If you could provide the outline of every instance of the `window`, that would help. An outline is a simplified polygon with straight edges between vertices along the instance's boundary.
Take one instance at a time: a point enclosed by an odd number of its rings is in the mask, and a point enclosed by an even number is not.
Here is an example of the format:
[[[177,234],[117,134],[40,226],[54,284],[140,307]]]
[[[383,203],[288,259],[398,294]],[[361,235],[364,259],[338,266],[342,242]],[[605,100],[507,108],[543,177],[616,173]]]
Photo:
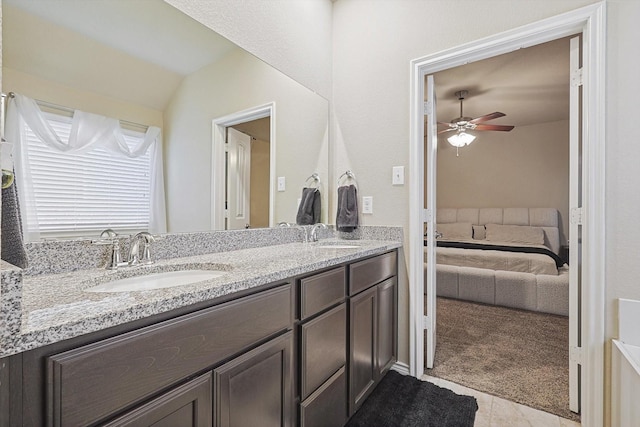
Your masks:
[[[48,147],[25,125],[25,136],[33,188],[33,202],[38,213],[36,228],[42,237],[63,237],[97,235],[106,228],[112,228],[120,234],[149,229],[152,161],[149,148],[141,157],[130,158],[103,148],[95,148],[88,152],[78,154],[58,151]],[[42,113],[61,139],[68,140],[71,129],[71,118],[58,114]],[[125,139],[130,148],[135,147],[144,137],[144,132],[124,131]]]

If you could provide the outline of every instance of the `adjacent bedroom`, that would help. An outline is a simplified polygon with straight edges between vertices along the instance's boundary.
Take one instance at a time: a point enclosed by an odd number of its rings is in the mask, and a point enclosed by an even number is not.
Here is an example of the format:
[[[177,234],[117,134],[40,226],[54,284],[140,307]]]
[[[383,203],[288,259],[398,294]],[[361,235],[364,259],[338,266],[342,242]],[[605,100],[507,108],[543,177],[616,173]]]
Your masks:
[[[436,342],[433,368],[424,371],[438,381],[448,381],[580,422],[579,414],[570,410],[569,314],[570,146],[570,37],[557,40],[446,70],[434,74],[438,124],[436,214]],[[425,273],[428,267],[425,247]]]

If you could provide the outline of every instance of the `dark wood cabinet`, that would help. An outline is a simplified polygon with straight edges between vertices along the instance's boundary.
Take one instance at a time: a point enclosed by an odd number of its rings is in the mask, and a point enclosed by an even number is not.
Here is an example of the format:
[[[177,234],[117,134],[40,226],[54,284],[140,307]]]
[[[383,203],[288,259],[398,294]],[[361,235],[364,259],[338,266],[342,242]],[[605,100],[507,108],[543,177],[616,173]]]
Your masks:
[[[287,333],[219,367],[214,370],[214,400],[214,427],[243,427],[247,426],[286,427],[291,426],[292,380],[292,332]]]
[[[372,390],[375,384],[378,375],[376,361],[377,327],[376,323],[377,301],[377,290],[375,287],[367,290],[350,299],[350,333],[349,388],[349,414],[353,415]]]
[[[241,427],[247,426],[302,427],[341,427],[358,408],[397,359],[397,252],[393,251],[295,278],[292,283],[281,281],[254,291],[172,312],[38,348],[0,360],[0,427],[6,425],[62,427],[68,426]]]
[[[387,371],[397,360],[397,275],[396,253],[392,252],[353,264],[350,268],[350,285],[351,293],[349,299],[349,416],[353,415],[372,391]]]
[[[278,333],[292,328],[292,287],[287,285],[253,295],[90,344],[48,357],[48,398],[49,418],[54,426],[70,426],[89,425],[116,414],[124,408],[150,398],[162,390],[212,366]]]
[[[105,427],[141,427],[145,426],[162,427],[210,427],[212,423],[212,378],[211,373],[207,373],[169,391],[141,406],[132,410],[110,422],[103,425]]]
[[[301,388],[301,399],[305,399],[341,368],[346,364],[346,307],[344,303],[301,326],[300,378]]]
[[[299,353],[298,388],[297,401],[299,401],[299,425],[303,427],[313,426],[334,427],[342,427],[347,419],[346,361],[347,357],[347,307],[345,302],[346,294],[346,267],[337,268],[300,279],[300,323],[298,327]]]
[[[397,278],[393,277],[376,286],[377,292],[377,372],[379,379],[397,360]]]

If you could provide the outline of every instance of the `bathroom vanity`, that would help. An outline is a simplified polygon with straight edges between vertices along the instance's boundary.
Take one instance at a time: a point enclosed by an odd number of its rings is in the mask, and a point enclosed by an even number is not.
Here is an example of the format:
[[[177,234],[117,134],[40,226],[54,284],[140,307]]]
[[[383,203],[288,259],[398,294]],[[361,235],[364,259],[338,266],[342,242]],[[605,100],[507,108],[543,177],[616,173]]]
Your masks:
[[[107,294],[87,296],[83,290],[105,272],[95,271],[48,275],[50,280],[65,279],[60,285],[57,317],[42,307],[23,314],[21,351],[0,359],[0,425],[51,426],[105,425],[110,426],[182,425],[197,426],[343,426],[397,359],[397,242],[355,241],[355,248],[331,248],[296,243],[220,253],[160,263],[159,267],[212,263],[230,268],[226,275],[207,282],[156,291],[128,292],[119,297]],[[42,278],[25,279],[24,287],[39,286]],[[114,303],[109,315],[99,312],[99,308]],[[28,291],[22,309],[29,310]],[[87,311],[87,320],[74,310]],[[98,311],[82,309],[84,303]],[[83,326],[92,332],[78,333]]]

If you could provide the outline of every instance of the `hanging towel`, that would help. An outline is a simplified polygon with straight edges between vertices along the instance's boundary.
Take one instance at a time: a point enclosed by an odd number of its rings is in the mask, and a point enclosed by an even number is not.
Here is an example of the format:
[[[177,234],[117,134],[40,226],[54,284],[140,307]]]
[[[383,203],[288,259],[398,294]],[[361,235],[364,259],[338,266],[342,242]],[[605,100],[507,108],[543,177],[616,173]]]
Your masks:
[[[25,269],[27,266],[27,256],[23,241],[22,226],[17,191],[17,186],[15,181],[7,188],[2,189],[1,241],[1,258],[13,265]]]
[[[308,188],[304,187],[302,191],[302,195],[297,214],[296,221],[297,225],[312,225],[320,222],[321,206],[320,190],[317,188]]]
[[[336,224],[338,231],[353,232],[358,226],[358,215],[357,192],[355,185],[350,185],[346,186],[342,186],[338,188],[338,207],[336,220]]]

